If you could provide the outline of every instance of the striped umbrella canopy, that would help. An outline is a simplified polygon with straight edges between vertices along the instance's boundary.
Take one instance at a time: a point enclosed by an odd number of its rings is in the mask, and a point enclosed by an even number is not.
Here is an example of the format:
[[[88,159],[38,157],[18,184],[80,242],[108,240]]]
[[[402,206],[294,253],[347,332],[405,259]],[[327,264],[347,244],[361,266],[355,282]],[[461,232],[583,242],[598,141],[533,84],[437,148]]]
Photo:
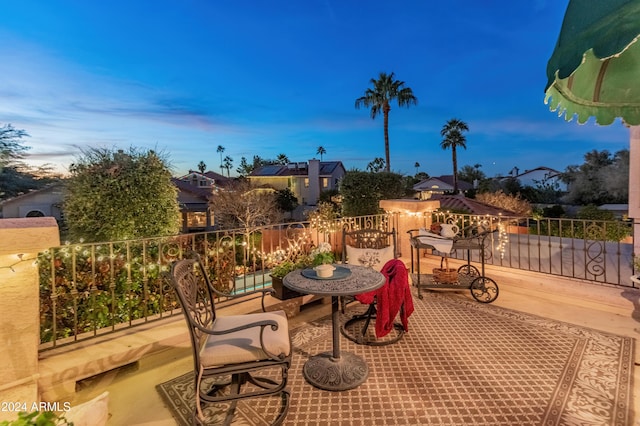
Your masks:
[[[597,124],[608,125],[618,118],[628,125],[640,125],[640,44],[638,40],[640,33],[640,0],[570,0],[556,46],[547,66],[548,83],[545,89],[545,103],[549,104],[551,110],[556,111],[568,121],[576,116],[579,123],[585,123],[590,117],[595,117]]]
[[[593,116],[598,124],[609,125],[618,117],[630,130],[629,205],[629,217],[633,218],[634,238],[634,253],[640,256],[640,41],[640,0],[570,0],[556,46],[547,66],[548,82],[545,89],[545,103],[549,104],[551,110],[556,111],[568,121],[577,116],[578,123],[584,123]]]

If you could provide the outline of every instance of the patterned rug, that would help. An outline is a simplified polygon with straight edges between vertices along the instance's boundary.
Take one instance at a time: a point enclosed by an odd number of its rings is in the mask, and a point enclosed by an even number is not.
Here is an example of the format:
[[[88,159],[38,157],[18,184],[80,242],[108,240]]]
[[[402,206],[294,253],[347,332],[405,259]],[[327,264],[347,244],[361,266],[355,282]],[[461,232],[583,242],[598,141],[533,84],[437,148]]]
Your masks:
[[[332,349],[330,319],[325,318],[292,331],[295,351],[289,377],[291,404],[285,425],[492,425],[632,425],[633,338],[605,333],[477,302],[447,293],[425,293],[423,301],[414,297],[415,311],[410,320],[409,331],[399,342],[388,346],[363,346],[351,342],[341,336],[341,349],[361,355],[369,365],[369,376],[365,383],[355,389],[341,392],[322,391],[311,386],[303,379],[302,366],[309,356]],[[157,386],[159,391],[180,425],[190,424],[193,396],[193,377],[190,373]],[[267,414],[275,411],[279,400],[265,399],[238,406],[234,425],[263,425]],[[209,407],[206,411],[211,425],[221,421],[225,407]],[[351,309],[343,321],[355,312]]]

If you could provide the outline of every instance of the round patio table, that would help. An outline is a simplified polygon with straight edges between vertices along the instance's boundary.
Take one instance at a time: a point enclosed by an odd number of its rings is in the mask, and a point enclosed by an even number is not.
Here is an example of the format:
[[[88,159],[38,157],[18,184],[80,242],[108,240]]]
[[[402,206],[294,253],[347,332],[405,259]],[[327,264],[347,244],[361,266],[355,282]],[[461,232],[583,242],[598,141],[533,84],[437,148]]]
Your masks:
[[[308,359],[303,368],[303,374],[308,383],[320,389],[332,391],[341,391],[355,388],[364,382],[368,375],[368,367],[366,361],[361,357],[351,352],[341,352],[340,348],[339,317],[339,296],[351,296],[377,289],[385,284],[385,278],[383,274],[369,267],[354,265],[333,265],[337,268],[331,278],[319,278],[312,269],[299,269],[291,272],[284,277],[283,284],[287,287],[301,293],[332,297],[332,328],[333,348],[332,352],[324,352],[313,356]]]

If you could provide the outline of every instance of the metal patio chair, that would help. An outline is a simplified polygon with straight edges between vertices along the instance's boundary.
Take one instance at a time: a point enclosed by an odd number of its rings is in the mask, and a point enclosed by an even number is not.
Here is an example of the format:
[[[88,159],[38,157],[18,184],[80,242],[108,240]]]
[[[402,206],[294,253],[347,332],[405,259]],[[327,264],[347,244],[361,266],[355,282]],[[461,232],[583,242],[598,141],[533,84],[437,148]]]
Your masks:
[[[390,261],[395,261],[398,256],[397,250],[395,229],[388,231],[373,229],[359,229],[353,231],[343,230],[343,261],[348,263],[371,267],[381,272]],[[342,335],[359,344],[376,345],[386,345],[396,342],[402,338],[405,329],[402,324],[394,323],[389,335],[379,338],[368,331],[370,324],[375,323],[379,309],[386,309],[386,307],[378,306],[379,298],[377,294],[381,291],[386,291],[389,289],[381,288],[362,300],[367,300],[368,307],[366,313],[354,315],[341,328]],[[344,313],[346,305],[357,300],[358,296],[341,299],[342,313]],[[401,309],[403,316],[405,307],[403,302]],[[388,279],[384,286],[389,285]]]
[[[214,300],[216,294],[202,265],[197,258],[176,261],[172,266],[170,276],[172,284],[178,296],[190,333],[193,352],[196,400],[196,410],[193,423],[205,422],[202,403],[229,403],[224,425],[230,424],[233,419],[238,401],[245,398],[280,396],[279,412],[272,424],[279,425],[284,421],[289,408],[290,396],[286,387],[289,368],[291,364],[292,348],[286,315],[283,311],[267,312],[242,315],[217,316]]]

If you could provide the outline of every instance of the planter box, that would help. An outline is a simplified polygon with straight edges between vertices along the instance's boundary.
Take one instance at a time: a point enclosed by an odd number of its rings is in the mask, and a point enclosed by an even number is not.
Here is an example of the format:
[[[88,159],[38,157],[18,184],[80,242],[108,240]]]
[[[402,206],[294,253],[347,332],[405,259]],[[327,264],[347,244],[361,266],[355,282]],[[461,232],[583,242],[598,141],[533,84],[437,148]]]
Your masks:
[[[275,291],[274,297],[280,300],[286,300],[294,298],[303,296],[303,294],[292,290],[283,285],[282,279],[275,277],[271,276],[272,280],[272,287]]]

